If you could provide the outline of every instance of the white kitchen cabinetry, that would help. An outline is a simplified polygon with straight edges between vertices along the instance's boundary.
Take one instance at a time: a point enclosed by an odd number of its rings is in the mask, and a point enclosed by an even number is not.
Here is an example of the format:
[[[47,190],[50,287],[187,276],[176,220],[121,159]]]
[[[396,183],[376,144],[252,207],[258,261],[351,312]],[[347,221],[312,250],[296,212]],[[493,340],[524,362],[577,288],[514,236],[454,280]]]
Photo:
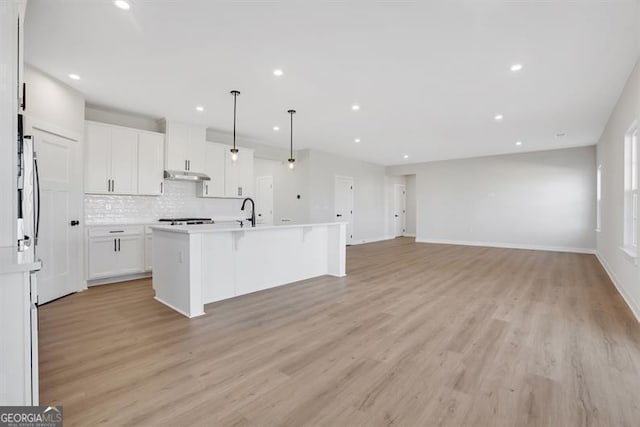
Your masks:
[[[198,196],[203,197],[225,197],[225,152],[229,147],[222,144],[211,142],[205,142],[204,166],[203,173],[209,176],[211,180],[198,183],[197,188]]]
[[[165,168],[168,170],[190,172],[203,172],[205,167],[204,162],[206,135],[206,128],[201,126],[195,126],[168,120],[164,122],[165,126],[166,139],[165,144]]]
[[[86,143],[85,158],[85,169],[86,173],[85,182],[85,192],[90,193],[109,193],[111,190],[111,130],[109,126],[87,122],[85,136]]]
[[[88,236],[88,276],[89,280],[140,273],[146,271],[145,260],[145,241],[144,226],[129,226],[119,227],[97,227],[89,229]]]
[[[253,196],[254,190],[254,150],[239,147],[239,152],[237,162],[232,162],[230,148],[225,151],[225,197],[234,197],[241,198]]]
[[[158,133],[145,131],[101,123],[86,121],[86,162],[85,166],[86,178],[85,193],[137,195],[138,194],[157,195],[162,193],[164,152],[163,135]]]
[[[145,132],[139,133],[138,146],[138,193],[142,195],[162,195],[164,187],[164,135],[159,133]]]
[[[137,193],[137,166],[138,162],[137,153],[138,134],[136,130],[123,128],[111,127],[111,138],[110,161],[112,186],[111,192],[117,194],[133,194]]]

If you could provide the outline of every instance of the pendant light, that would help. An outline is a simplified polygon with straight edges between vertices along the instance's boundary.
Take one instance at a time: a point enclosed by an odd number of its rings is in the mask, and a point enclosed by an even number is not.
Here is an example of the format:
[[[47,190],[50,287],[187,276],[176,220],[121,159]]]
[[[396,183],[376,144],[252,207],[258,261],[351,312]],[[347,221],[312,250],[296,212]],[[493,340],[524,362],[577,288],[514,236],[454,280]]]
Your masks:
[[[237,96],[240,95],[240,92],[236,90],[233,90],[230,92],[232,96],[233,94],[234,100],[234,106],[233,129],[233,147],[234,148],[230,149],[231,155],[231,161],[236,162],[238,158],[238,154],[239,150],[236,147],[236,112]]]
[[[295,158],[293,156],[293,116],[296,112],[295,110],[291,109],[287,111],[290,115],[290,157],[288,160],[288,165],[289,169],[294,169]]]

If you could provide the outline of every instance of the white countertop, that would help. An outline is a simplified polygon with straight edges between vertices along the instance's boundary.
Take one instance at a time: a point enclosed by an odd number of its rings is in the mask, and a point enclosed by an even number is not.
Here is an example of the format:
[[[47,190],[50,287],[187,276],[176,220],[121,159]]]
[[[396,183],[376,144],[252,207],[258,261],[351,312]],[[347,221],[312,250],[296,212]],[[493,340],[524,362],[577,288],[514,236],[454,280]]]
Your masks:
[[[29,256],[23,253],[19,253],[15,247],[0,247],[0,274],[5,274],[22,272],[39,270],[41,267],[41,261],[32,261]]]
[[[238,225],[232,226],[229,224],[208,224],[186,225],[176,225],[172,226],[168,225],[156,225],[151,227],[152,230],[157,231],[165,231],[170,232],[191,234],[206,233],[238,232],[241,231],[258,231],[279,229],[302,228],[325,226],[333,226],[342,224],[346,224],[346,222],[331,222],[329,223],[297,224],[275,225],[258,225],[254,228],[249,225],[242,227]]]

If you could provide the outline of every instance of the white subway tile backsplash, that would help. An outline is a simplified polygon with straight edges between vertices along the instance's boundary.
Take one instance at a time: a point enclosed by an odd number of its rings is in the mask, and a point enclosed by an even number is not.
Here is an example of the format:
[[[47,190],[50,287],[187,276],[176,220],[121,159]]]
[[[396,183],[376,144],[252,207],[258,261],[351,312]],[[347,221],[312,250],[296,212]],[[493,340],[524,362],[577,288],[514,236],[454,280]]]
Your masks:
[[[222,199],[200,198],[196,197],[196,184],[188,182],[172,181],[165,181],[164,195],[158,196],[130,196],[108,195],[85,195],[85,225],[92,225],[134,223],[150,223],[164,217],[185,217],[240,218],[244,216],[240,210],[241,200],[235,199]]]

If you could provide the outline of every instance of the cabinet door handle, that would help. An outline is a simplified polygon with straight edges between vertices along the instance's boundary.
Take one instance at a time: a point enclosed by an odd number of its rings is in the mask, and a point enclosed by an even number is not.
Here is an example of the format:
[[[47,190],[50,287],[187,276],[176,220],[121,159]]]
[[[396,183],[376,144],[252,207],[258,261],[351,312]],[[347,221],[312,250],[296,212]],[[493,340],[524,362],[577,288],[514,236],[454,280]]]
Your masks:
[[[187,161],[188,167],[189,172],[190,170],[190,160]]]
[[[205,184],[205,194],[208,195],[208,184]]]
[[[117,239],[114,239],[114,252],[118,251],[117,250]]]
[[[118,252],[122,251],[121,250],[121,239],[117,239],[118,241]]]
[[[188,165],[187,162],[189,161],[185,160],[185,171],[189,170],[188,169]]]
[[[110,179],[108,179],[107,183],[107,185],[108,183],[107,188],[108,186],[107,191],[110,192]]]
[[[112,192],[115,192],[115,181],[116,180],[112,179]]]
[[[161,182],[160,185],[160,192],[162,195],[163,191],[163,182]]]

